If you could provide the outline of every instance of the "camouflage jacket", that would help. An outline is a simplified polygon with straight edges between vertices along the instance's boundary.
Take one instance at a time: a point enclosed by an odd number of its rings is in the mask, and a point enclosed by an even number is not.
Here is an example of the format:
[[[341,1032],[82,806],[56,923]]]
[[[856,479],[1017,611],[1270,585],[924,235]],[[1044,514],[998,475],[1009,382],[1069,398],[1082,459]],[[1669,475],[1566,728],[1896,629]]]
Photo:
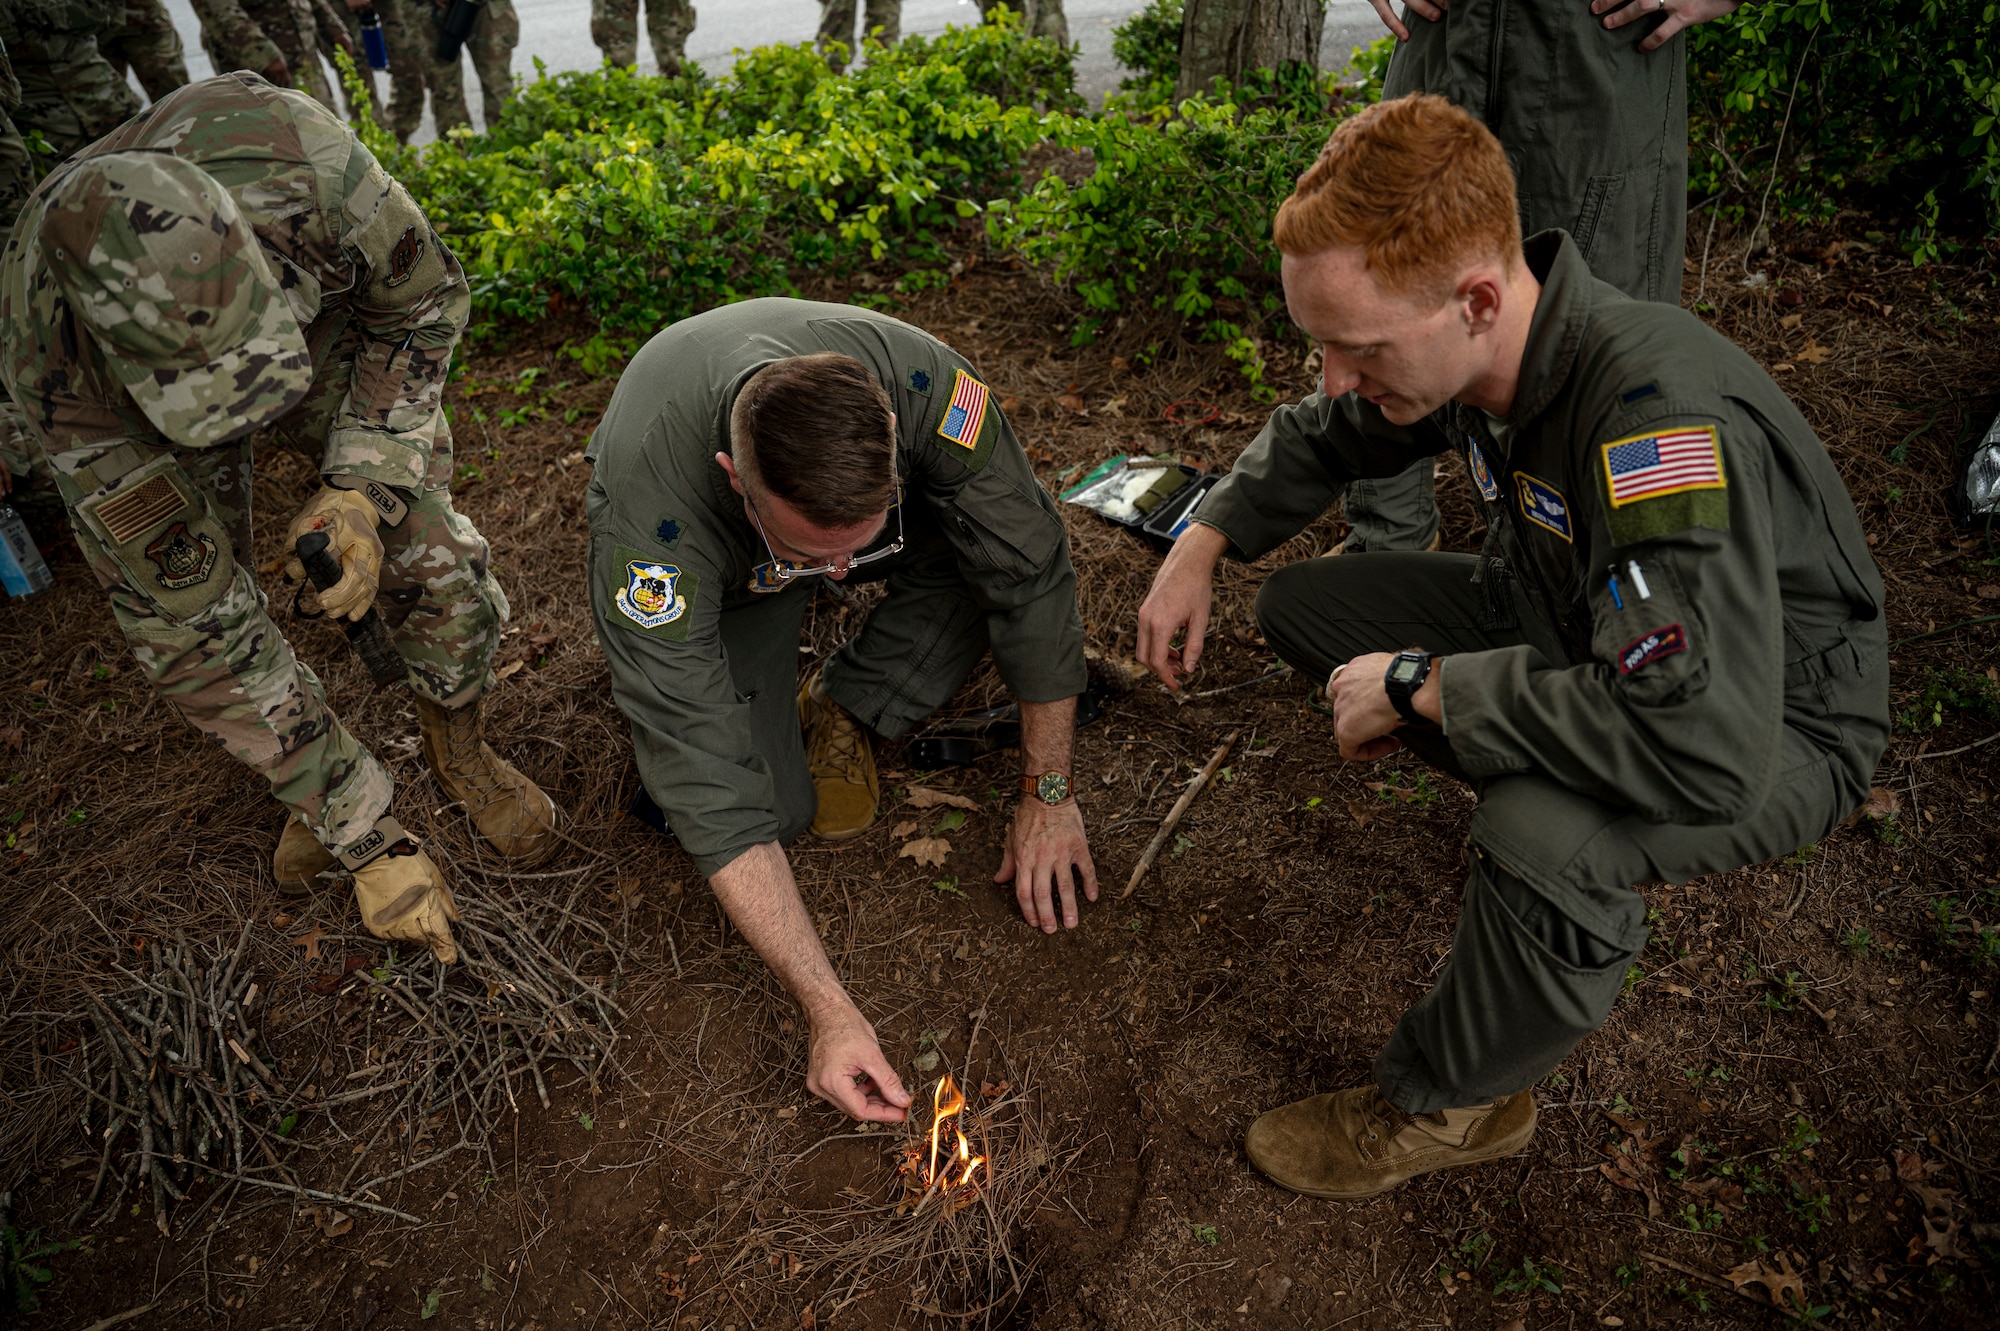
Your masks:
[[[347,126],[304,94],[276,88],[256,75],[238,72],[182,87],[86,150],[89,156],[144,150],[169,152],[201,168],[231,193],[306,336],[314,367],[313,391],[279,425],[293,440],[324,440],[321,470],[413,491],[423,483],[439,421],[439,400],[450,360],[470,310],[465,274],[401,185],[393,181]],[[0,261],[0,373],[51,454],[129,439],[156,447],[171,446],[125,392],[38,251],[38,215],[61,205],[67,170],[58,168],[30,199]],[[245,401],[245,431],[270,414],[268,403]],[[92,254],[111,278],[117,256]]]

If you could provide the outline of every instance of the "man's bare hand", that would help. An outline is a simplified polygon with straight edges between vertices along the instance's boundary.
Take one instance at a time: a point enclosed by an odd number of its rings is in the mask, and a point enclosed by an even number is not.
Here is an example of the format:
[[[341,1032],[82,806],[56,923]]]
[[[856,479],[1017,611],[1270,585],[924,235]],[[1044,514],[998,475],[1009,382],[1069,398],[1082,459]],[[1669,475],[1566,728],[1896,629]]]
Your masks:
[[[810,1092],[858,1121],[902,1123],[911,1098],[881,1052],[872,1027],[851,1004],[812,1021],[807,1086]]]
[[[1395,12],[1394,0],[1370,0],[1371,5],[1388,28],[1400,41],[1407,41],[1410,36],[1409,30]],[[1430,21],[1440,20],[1448,8],[1448,0],[1406,0],[1407,8],[1412,12]]]
[[[1639,43],[1641,52],[1655,52],[1680,32],[1692,26],[1731,14],[1741,5],[1742,0],[1591,0],[1591,13],[1604,16],[1603,25],[1608,31],[1654,15],[1666,15],[1665,19]],[[1377,8],[1381,7],[1382,0],[1375,0]]]
[[[1183,676],[1191,674],[1199,664],[1212,603],[1214,566],[1229,545],[1229,539],[1216,529],[1195,522],[1174,542],[1140,609],[1136,653],[1138,661],[1158,675],[1170,690],[1178,690]],[[1176,636],[1185,633],[1180,647],[1172,645]]]
[[[1403,741],[1393,733],[1405,723],[1386,693],[1385,677],[1395,654],[1376,653],[1354,658],[1334,670],[1325,687],[1325,697],[1335,714],[1336,736],[1342,757],[1350,761],[1372,761],[1392,754],[1403,748]],[[1418,713],[1436,722],[1442,718],[1441,698],[1442,658],[1433,659],[1430,675],[1410,700]]]
[[[1013,883],[1023,918],[1047,933],[1057,932],[1058,918],[1055,903],[1060,899],[1062,927],[1075,928],[1079,920],[1073,878],[1081,875],[1087,900],[1098,900],[1097,880],[1079,807],[1073,798],[1053,808],[1030,796],[1022,799],[1011,826],[1001,865],[993,880],[998,884]]]

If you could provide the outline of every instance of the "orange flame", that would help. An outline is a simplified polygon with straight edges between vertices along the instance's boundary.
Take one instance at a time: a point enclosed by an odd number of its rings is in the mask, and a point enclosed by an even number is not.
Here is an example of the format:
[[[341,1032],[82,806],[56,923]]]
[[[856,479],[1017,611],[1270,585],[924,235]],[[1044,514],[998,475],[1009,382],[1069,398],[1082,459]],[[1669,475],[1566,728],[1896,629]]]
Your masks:
[[[965,1107],[965,1099],[948,1070],[941,1079],[934,1092],[933,1122],[931,1127],[929,1166],[925,1175],[926,1186],[937,1179],[937,1156],[940,1134],[949,1119],[953,1134],[957,1137],[961,1152],[965,1149],[963,1133],[956,1120]]]
[[[925,1197],[934,1189],[945,1196],[974,1184],[974,1176],[987,1162],[986,1156],[973,1156],[963,1125],[966,1098],[947,1071],[934,1089],[928,1165],[919,1175],[918,1164],[921,1158],[915,1150],[906,1151],[904,1170],[912,1195],[905,1205]],[[977,1192],[950,1199],[953,1209],[971,1204]],[[945,1156],[942,1170],[939,1159],[941,1145]]]

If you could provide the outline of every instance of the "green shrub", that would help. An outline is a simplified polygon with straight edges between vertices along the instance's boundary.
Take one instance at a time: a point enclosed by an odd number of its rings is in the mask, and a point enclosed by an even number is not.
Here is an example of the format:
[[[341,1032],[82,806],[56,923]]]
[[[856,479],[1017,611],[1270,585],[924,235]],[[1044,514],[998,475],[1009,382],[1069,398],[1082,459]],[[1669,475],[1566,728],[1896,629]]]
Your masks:
[[[1117,63],[1133,73],[1119,83],[1120,90],[1137,94],[1144,100],[1163,105],[1169,100],[1178,77],[1184,9],[1183,0],[1155,0],[1113,29],[1112,53]]]
[[[1727,193],[1726,209],[1735,216],[1754,215],[1768,183],[1781,129],[1786,139],[1771,200],[1772,214],[1831,217],[1838,197],[1862,186],[1915,202],[1916,224],[1905,233],[1905,245],[1919,262],[1939,254],[1939,218],[1956,210],[1961,226],[1991,233],[2000,223],[2000,0],[1884,0],[1836,5],[1833,0],[1766,0],[1689,32],[1692,131],[1691,193],[1699,199]]]

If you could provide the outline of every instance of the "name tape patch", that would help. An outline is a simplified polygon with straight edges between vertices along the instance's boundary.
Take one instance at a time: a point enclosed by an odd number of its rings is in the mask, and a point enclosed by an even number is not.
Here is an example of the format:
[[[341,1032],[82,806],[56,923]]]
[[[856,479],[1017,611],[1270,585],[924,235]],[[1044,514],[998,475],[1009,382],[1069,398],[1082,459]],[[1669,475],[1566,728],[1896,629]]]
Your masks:
[[[1573,541],[1571,518],[1566,499],[1554,486],[1525,473],[1515,473],[1522,513],[1528,521],[1554,533],[1567,542]]]
[[[1681,624],[1673,623],[1653,630],[1630,643],[1620,653],[1618,662],[1621,675],[1629,675],[1647,665],[1687,650],[1688,646],[1687,636]]]
[[[989,388],[961,369],[956,371],[951,398],[937,428],[938,435],[967,450],[976,450],[989,402]]]

